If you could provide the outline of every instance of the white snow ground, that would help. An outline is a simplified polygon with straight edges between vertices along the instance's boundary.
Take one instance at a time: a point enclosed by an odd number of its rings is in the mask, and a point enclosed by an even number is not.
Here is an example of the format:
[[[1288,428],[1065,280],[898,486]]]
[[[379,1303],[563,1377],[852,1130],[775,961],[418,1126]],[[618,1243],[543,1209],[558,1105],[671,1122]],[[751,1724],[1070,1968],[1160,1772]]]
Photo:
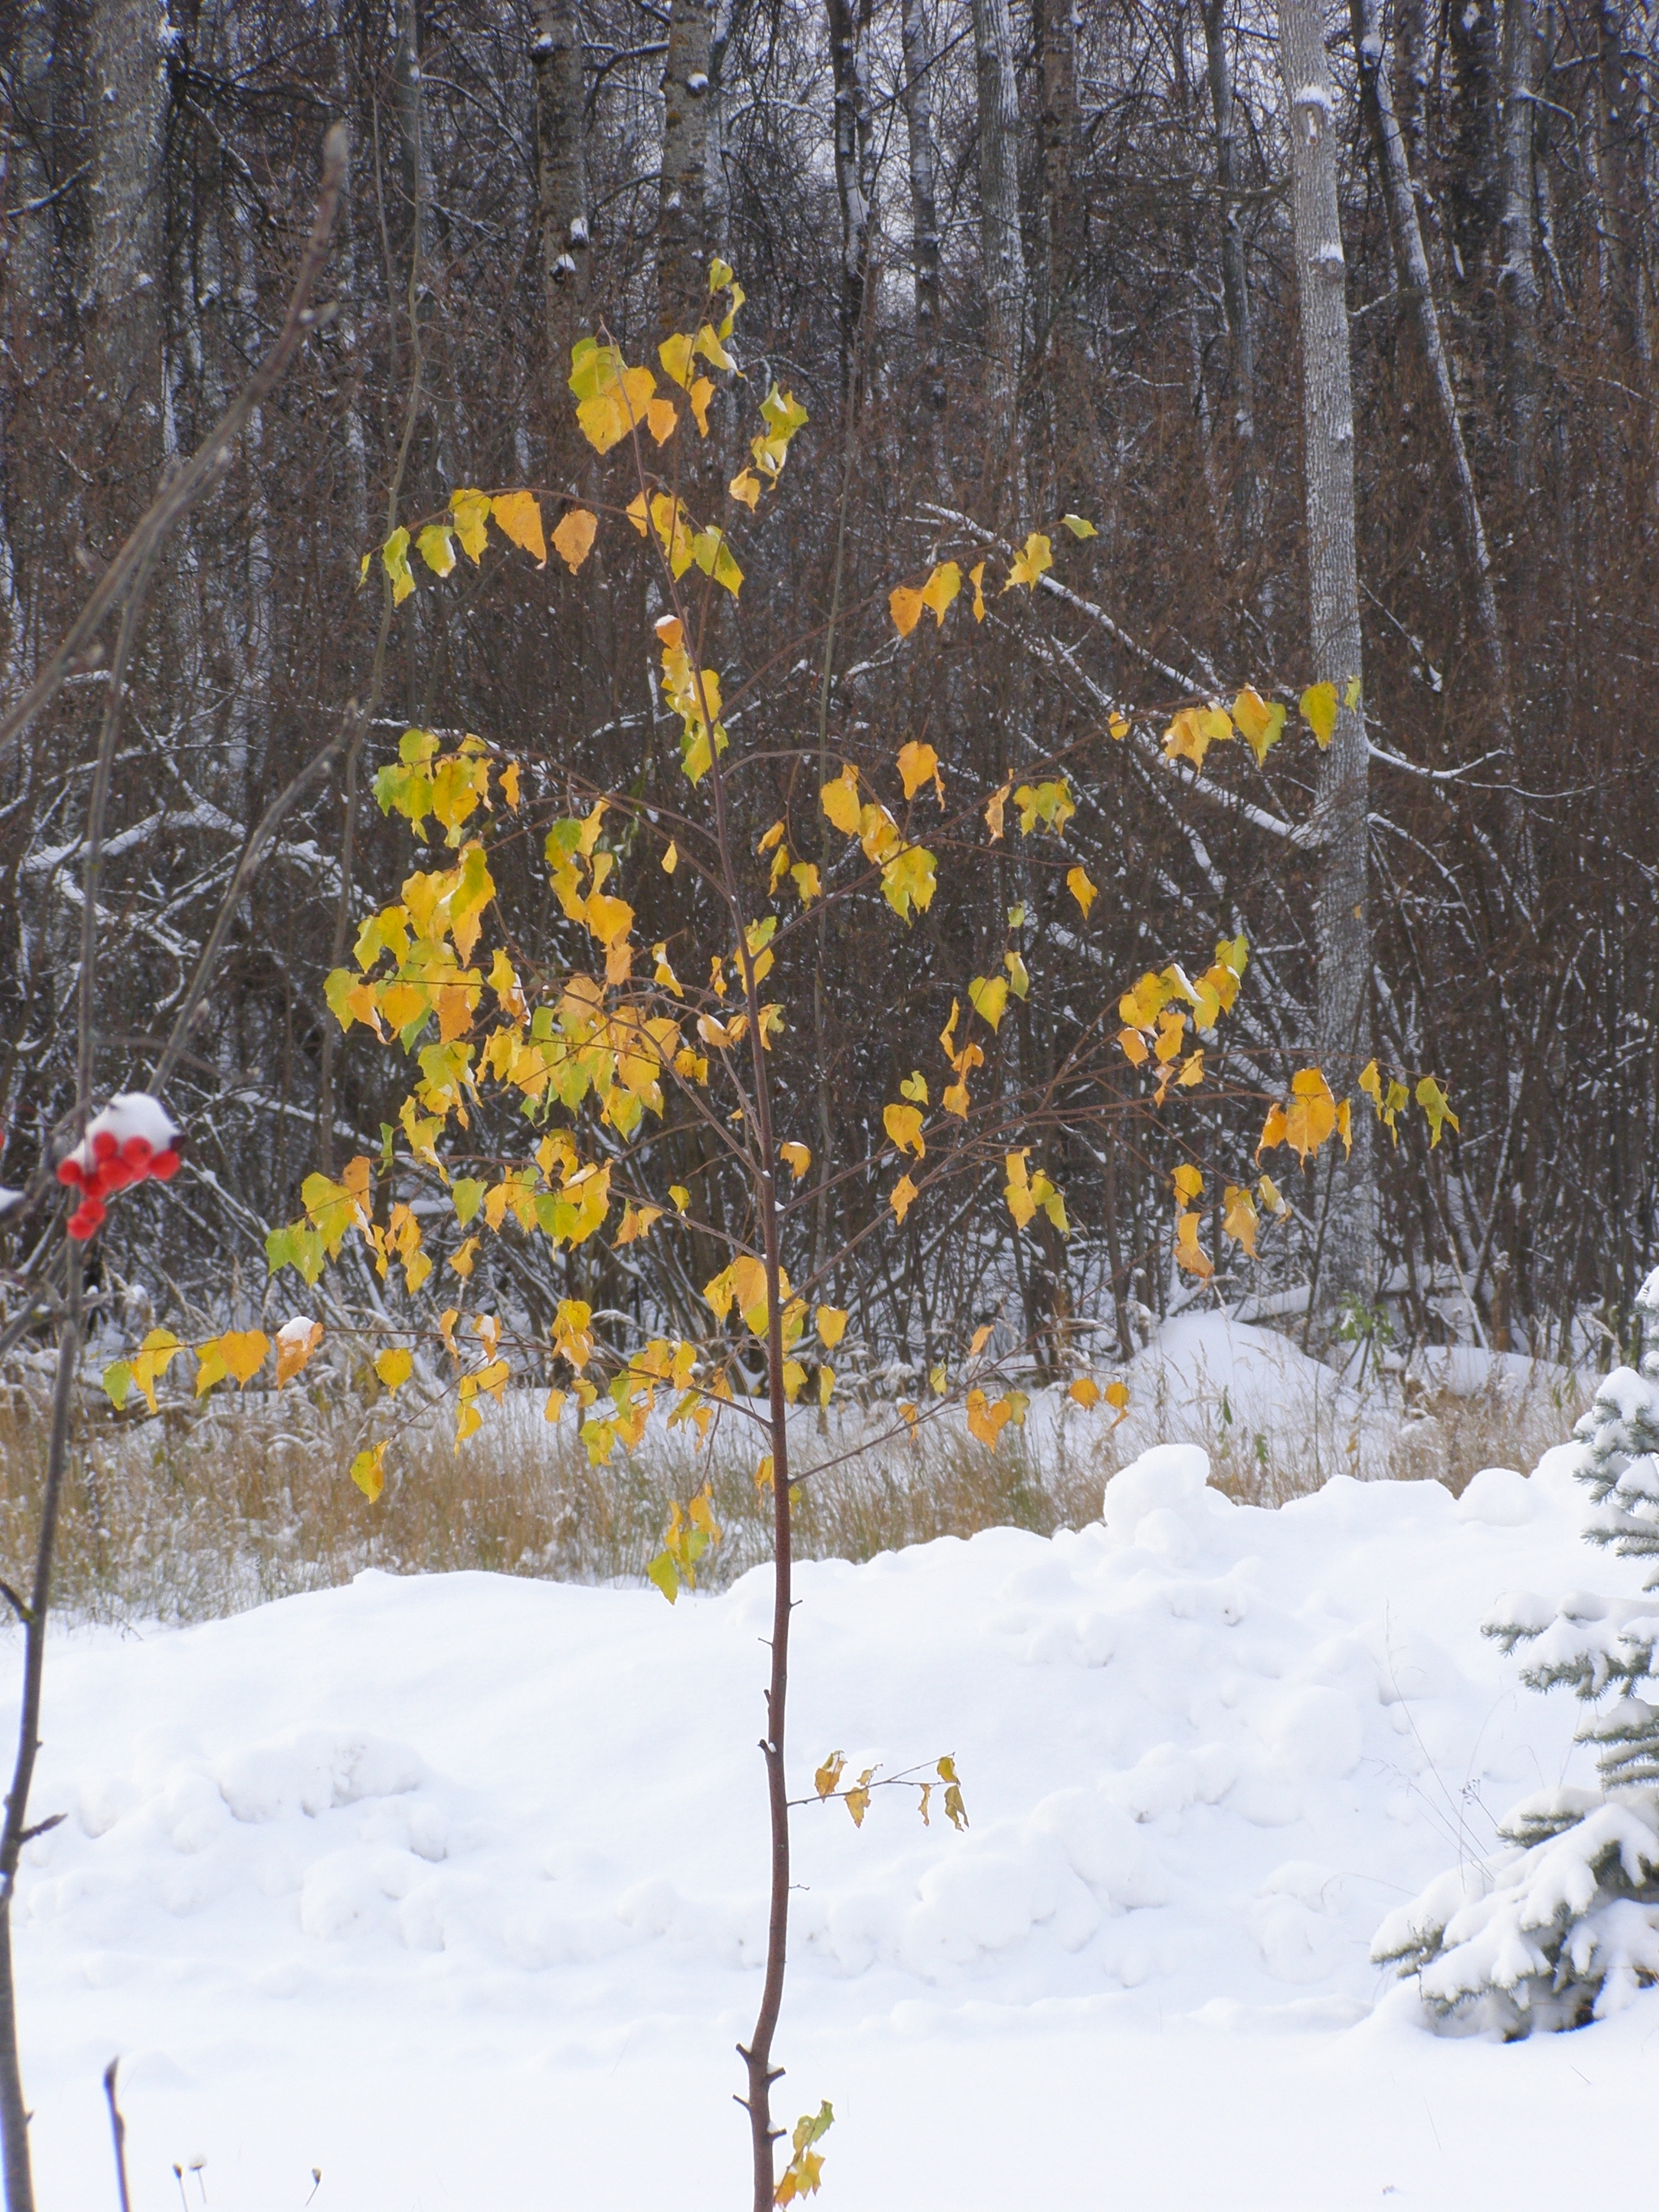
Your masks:
[[[1477,1624],[1504,1589],[1635,1589],[1637,1570],[1581,1547],[1582,1497],[1553,1454],[1532,1479],[1491,1470],[1456,1504],[1439,1486],[1334,1483],[1278,1513],[1234,1507],[1202,1486],[1200,1456],[1173,1446],[1116,1479],[1106,1522],[1048,1540],[1008,1530],[799,1572],[792,1768],[797,1795],[831,1748],[895,1767],[954,1753],[974,1825],[921,1826],[908,1794],[880,1792],[860,1832],[837,1806],[796,1814],[795,1952],[781,2039],[782,2118],[834,2101],[822,2203],[883,2212],[933,2201],[970,2212],[1066,2205],[1314,2212],[1562,2202],[1648,2160],[1659,1991],[1603,2026],[1513,2046],[1434,2037],[1366,1956],[1376,1924],[1528,1790],[1587,1771],[1571,1746],[1574,1707],[1526,1692]],[[27,2069],[42,2207],[113,2206],[100,2073],[120,2052],[137,2212],[189,2203],[246,2212],[316,2204],[318,2211],[736,2207],[748,2201],[737,2058],[757,1997],[766,1855],[758,1733],[769,1595],[758,1572],[720,1598],[684,1600],[477,1576],[359,1582],[182,1632],[65,1634],[52,1649],[35,1812],[70,1816],[28,1851],[16,1924]]]

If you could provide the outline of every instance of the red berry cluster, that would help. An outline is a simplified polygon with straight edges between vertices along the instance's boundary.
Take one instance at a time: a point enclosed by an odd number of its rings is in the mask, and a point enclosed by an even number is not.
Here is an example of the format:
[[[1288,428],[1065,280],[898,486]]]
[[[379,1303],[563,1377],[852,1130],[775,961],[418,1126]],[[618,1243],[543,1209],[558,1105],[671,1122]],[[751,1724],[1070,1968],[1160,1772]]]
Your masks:
[[[89,1239],[106,1219],[105,1197],[149,1178],[170,1179],[179,1166],[179,1154],[172,1146],[158,1151],[144,1137],[135,1135],[120,1144],[112,1133],[103,1130],[88,1139],[93,1164],[86,1168],[72,1154],[60,1164],[58,1172],[60,1182],[83,1192],[82,1200],[67,1222],[67,1235],[79,1242]]]

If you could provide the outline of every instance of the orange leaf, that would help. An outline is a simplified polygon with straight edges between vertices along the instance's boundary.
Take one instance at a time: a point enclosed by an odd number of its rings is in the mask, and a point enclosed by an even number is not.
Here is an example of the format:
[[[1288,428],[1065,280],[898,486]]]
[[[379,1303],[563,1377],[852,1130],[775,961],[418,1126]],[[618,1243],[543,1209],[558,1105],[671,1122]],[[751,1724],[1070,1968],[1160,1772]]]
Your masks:
[[[552,533],[552,545],[572,574],[580,568],[591,550],[597,533],[597,519],[592,513],[581,507],[572,507],[566,512]]]

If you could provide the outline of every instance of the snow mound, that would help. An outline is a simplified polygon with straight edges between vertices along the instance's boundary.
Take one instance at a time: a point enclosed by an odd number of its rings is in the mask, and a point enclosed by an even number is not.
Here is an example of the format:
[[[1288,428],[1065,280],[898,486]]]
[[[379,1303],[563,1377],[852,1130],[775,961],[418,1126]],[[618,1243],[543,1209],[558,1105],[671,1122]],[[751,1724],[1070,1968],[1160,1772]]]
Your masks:
[[[1479,1623],[1505,1591],[1563,1587],[1582,1571],[1581,1498],[1496,1470],[1465,1511],[1438,1485],[1336,1482],[1278,1512],[1232,1505],[1209,1487],[1201,1449],[1149,1449],[1108,1485],[1102,1522],[1046,1540],[1011,1528],[798,1571],[790,1792],[833,1747],[890,1774],[953,1753],[973,1826],[921,1825],[910,1791],[879,1790],[860,1830],[834,1804],[794,1815],[793,1958],[782,2050],[799,2107],[833,2096],[847,2197],[884,2211],[934,2191],[972,2209],[1088,2193],[1103,2074],[1138,2203],[1306,2209],[1373,2201],[1417,2175],[1419,2205],[1469,2204],[1471,2166],[1438,2166],[1413,2085],[1407,2133],[1372,2120],[1381,2035],[1400,2079],[1480,2046],[1437,2042],[1369,1952],[1378,1922],[1444,1867],[1452,1835],[1472,1865],[1498,1844],[1495,1820],[1523,1790],[1591,1779],[1560,1705],[1527,1692]],[[741,2191],[743,2137],[726,2124],[729,2054],[757,2003],[767,1907],[763,1777],[754,1747],[771,1596],[763,1571],[670,1609],[653,1591],[588,1589],[479,1575],[357,1582],[182,1632],[65,1637],[52,1652],[37,1807],[70,1816],[28,1846],[15,1911],[43,2197],[105,2201],[98,2073],[112,2050],[131,2054],[127,2113],[149,2201],[165,2202],[169,2163],[207,2146],[210,2199],[274,2209],[314,2162],[355,2205],[535,2201],[550,2156],[597,2212],[637,2203],[638,2172],[606,2148],[645,2112],[672,2116],[681,2203],[701,2212]],[[1535,2068],[1465,2102],[1432,2090],[1438,2134],[1523,2185],[1541,2155],[1532,2114],[1550,2109]],[[1008,2165],[1006,2117],[1041,2095],[1052,2117],[1037,2179]],[[1474,1890],[1449,1901],[1471,1963],[1492,1923]],[[1634,1601],[1635,1565],[1610,1561],[1612,1604]],[[1643,1931],[1608,1926],[1636,1969]]]

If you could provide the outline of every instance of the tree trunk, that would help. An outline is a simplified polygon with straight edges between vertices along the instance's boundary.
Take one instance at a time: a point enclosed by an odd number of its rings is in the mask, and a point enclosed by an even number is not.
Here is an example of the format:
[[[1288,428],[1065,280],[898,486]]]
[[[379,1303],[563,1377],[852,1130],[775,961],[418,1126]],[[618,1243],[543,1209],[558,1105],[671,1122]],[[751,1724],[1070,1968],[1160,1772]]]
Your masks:
[[[1038,123],[1045,235],[1045,311],[1041,318],[1042,339],[1068,351],[1076,342],[1079,325],[1080,293],[1086,258],[1086,211],[1080,184],[1081,138],[1076,82],[1076,46],[1079,26],[1078,0],[1033,0],[1033,22],[1039,69],[1040,106]]]
[[[857,360],[865,317],[869,267],[871,222],[869,158],[872,135],[867,89],[863,78],[858,21],[849,0],[827,0],[834,95],[834,159],[842,227],[842,258],[839,317],[842,390],[850,403],[859,375]]]
[[[1479,495],[1463,434],[1401,130],[1396,117],[1379,20],[1379,0],[1352,0],[1352,19],[1363,102],[1380,166],[1401,293],[1414,324],[1435,399],[1453,477],[1455,510],[1462,555],[1468,574],[1475,627],[1487,665],[1488,702],[1493,745],[1503,763],[1505,781],[1514,784],[1514,711],[1506,642],[1497,604],[1491,556]],[[1504,800],[1506,842],[1525,902],[1530,880],[1528,830],[1518,799]]]
[[[88,362],[105,462],[117,478],[131,477],[148,486],[160,457],[162,416],[162,323],[164,238],[161,167],[168,91],[160,13],[153,0],[91,0],[88,18],[88,73],[91,121],[89,193],[92,328]]]
[[[1262,538],[1261,489],[1255,444],[1254,337],[1248,278],[1239,210],[1240,171],[1235,124],[1233,88],[1226,34],[1225,0],[1201,0],[1209,82],[1215,120],[1217,175],[1222,205],[1221,242],[1224,307],[1230,340],[1237,456],[1232,493],[1234,524],[1237,537],[1237,557],[1246,559],[1260,552]]]
[[[398,31],[393,60],[400,185],[409,230],[411,286],[417,286],[427,246],[425,231],[430,196],[424,97],[420,63],[419,21],[416,0],[398,0]]]
[[[1523,500],[1532,495],[1538,394],[1536,334],[1540,298],[1536,267],[1536,229],[1534,160],[1539,40],[1534,0],[1504,0],[1500,43],[1503,83],[1501,261],[1498,283],[1504,319],[1505,384],[1512,476],[1517,493]]]
[[[985,360],[987,487],[998,483],[1012,507],[1018,507],[1017,401],[1023,351],[1025,270],[1020,222],[1018,166],[1018,114],[1008,0],[973,0],[972,18],[976,54],[981,267],[986,301]]]
[[[672,0],[663,86],[665,106],[657,255],[659,324],[665,335],[700,317],[707,293],[708,157],[712,104],[709,100],[713,0]]]
[[[1322,1066],[1335,1091],[1347,1091],[1370,1055],[1369,988],[1371,954],[1368,921],[1369,746],[1360,713],[1345,703],[1347,687],[1363,674],[1355,535],[1354,434],[1346,276],[1337,198],[1336,96],[1323,46],[1317,0],[1279,0],[1281,61],[1290,105],[1293,183],[1293,243],[1299,301],[1311,677],[1334,684],[1340,698],[1336,730],[1321,761],[1315,812],[1319,825],[1314,916],[1317,978],[1316,1044]],[[1363,1109],[1353,1116],[1352,1155],[1332,1164],[1321,1241],[1317,1304],[1327,1315],[1346,1297],[1371,1304],[1377,1286],[1378,1256],[1370,1115]]]
[[[540,0],[531,53],[535,76],[538,195],[544,329],[553,390],[562,396],[569,352],[587,295],[590,263],[587,193],[583,141],[584,64],[582,36],[574,0]]]
[[[942,367],[939,284],[940,243],[936,196],[936,169],[930,76],[935,57],[921,0],[902,0],[902,94],[907,123],[914,259],[915,335],[937,442],[939,416],[946,404],[947,392]]]

